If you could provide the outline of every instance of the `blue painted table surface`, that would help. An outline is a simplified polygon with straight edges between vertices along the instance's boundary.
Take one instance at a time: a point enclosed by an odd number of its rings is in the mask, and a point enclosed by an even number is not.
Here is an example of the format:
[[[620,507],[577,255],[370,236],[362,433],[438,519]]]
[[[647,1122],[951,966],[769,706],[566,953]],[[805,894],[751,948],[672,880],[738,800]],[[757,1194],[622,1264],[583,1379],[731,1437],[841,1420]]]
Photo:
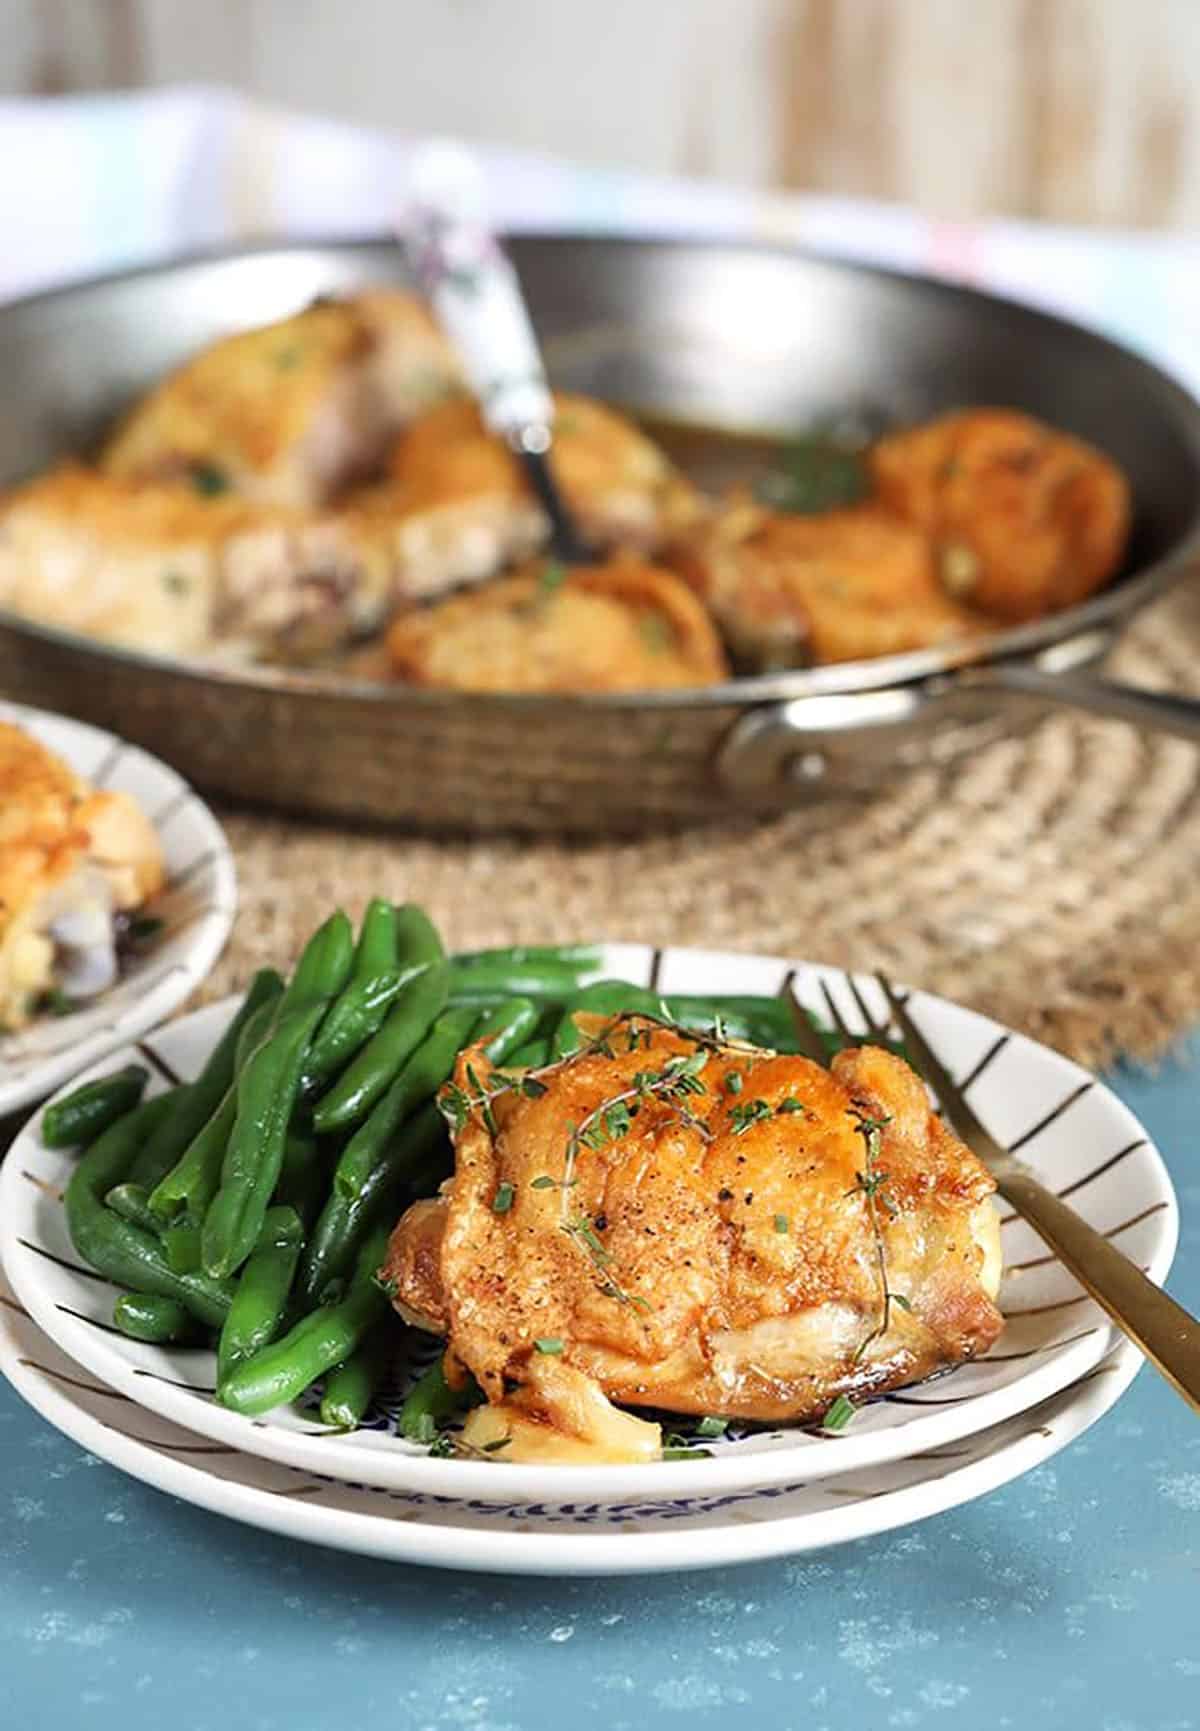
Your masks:
[[[183,1505],[86,1456],[0,1386],[0,1726],[88,1727],[88,1731],[340,1731],[372,1721],[410,1731],[530,1731],[562,1723],[573,1731],[647,1731],[737,1725],[772,1731],[970,1726],[1138,1731],[1200,1731],[1200,1421],[1147,1369],[1127,1395],[1087,1436],[1032,1474],[980,1501],[897,1533],[805,1558],[704,1573],[596,1581],[513,1579],[413,1569],[301,1546]],[[1196,1156],[1200,1034],[1157,1076],[1119,1072],[1114,1082],[1166,1153],[1181,1197],[1184,1227],[1171,1290],[1200,1310],[1200,1161]]]

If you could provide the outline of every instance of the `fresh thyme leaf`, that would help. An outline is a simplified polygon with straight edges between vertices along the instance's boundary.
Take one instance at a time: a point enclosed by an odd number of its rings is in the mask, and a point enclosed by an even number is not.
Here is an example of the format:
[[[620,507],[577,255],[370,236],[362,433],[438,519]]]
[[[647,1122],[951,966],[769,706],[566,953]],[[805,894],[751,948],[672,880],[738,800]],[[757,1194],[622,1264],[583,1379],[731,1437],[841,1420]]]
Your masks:
[[[912,1314],[912,1306],[910,1300],[903,1295],[893,1291],[891,1294],[891,1302],[900,1307],[904,1312]]]
[[[515,1188],[511,1182],[504,1181],[498,1186],[491,1205],[493,1213],[503,1215],[511,1210],[515,1194]]]
[[[530,1187],[537,1190],[543,1190],[557,1187],[557,1181],[548,1175],[543,1174],[533,1179]]]
[[[48,990],[40,997],[38,1007],[42,1012],[59,1018],[73,1014],[78,1006],[61,988],[54,987]]]
[[[870,490],[869,476],[861,455],[856,451],[820,434],[806,434],[779,449],[771,468],[757,481],[754,491],[762,502],[784,512],[799,514],[812,514],[855,503],[866,497]]]
[[[436,1435],[429,1444],[428,1453],[432,1458],[452,1458],[457,1452],[454,1438],[448,1431]],[[423,1419],[430,1415],[422,1415]],[[434,1423],[430,1417],[429,1422]]]
[[[192,484],[196,492],[204,496],[217,496],[230,490],[230,480],[226,473],[214,463],[198,460],[191,464],[190,476]]]
[[[568,568],[563,562],[551,560],[543,566],[538,578],[539,592],[543,598],[549,598],[561,588],[568,576]]]
[[[730,1108],[730,1121],[735,1135],[742,1135],[754,1124],[770,1117],[771,1109],[765,1100],[760,1098],[737,1103]]]
[[[777,1233],[782,1235],[789,1233],[789,1220],[787,1215],[783,1213],[776,1213],[774,1217],[774,1228]]]
[[[857,1408],[845,1395],[839,1395],[826,1412],[822,1421],[822,1429],[835,1434],[844,1431],[856,1414]]]
[[[492,1454],[499,1452],[510,1445],[513,1439],[510,1434],[493,1439],[482,1445],[482,1452]]]
[[[442,1115],[456,1135],[461,1133],[470,1114],[470,1097],[456,1084],[449,1084],[440,1091],[437,1102]]]
[[[535,1339],[533,1343],[536,1351],[541,1354],[552,1356],[562,1356],[564,1349],[564,1344],[561,1338],[555,1337],[541,1337]]]
[[[377,1272],[372,1278],[373,1283],[377,1289],[390,1299],[395,1297],[399,1289],[397,1280],[389,1277],[381,1277]]]
[[[776,1115],[789,1115],[799,1113],[809,1115],[809,1108],[802,1102],[793,1096],[787,1096],[775,1106]]]
[[[727,1073],[723,1080],[725,1089],[731,1094],[741,1094],[744,1084],[743,1078],[740,1072],[735,1070]]]
[[[518,1091],[526,1097],[534,1099],[543,1097],[548,1092],[547,1085],[532,1075],[528,1075],[521,1078],[516,1084]]]

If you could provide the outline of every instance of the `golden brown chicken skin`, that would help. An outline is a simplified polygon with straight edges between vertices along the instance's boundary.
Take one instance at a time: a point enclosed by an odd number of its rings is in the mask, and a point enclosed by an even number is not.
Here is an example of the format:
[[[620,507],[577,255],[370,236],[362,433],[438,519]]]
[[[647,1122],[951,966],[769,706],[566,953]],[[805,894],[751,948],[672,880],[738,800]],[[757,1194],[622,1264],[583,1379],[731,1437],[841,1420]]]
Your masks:
[[[206,498],[188,486],[134,482],[66,464],[0,499],[0,606],[42,623],[153,653],[300,660],[341,644],[380,622],[391,591],[386,547],[367,519],[257,504],[231,494]]]
[[[188,480],[206,492],[234,491],[259,502],[295,507],[319,507],[349,481],[377,469],[395,432],[428,404],[458,386],[458,367],[422,302],[397,291],[378,290],[354,300],[318,302],[287,319],[236,334],[215,343],[180,366],[134,406],[109,442],[101,463],[111,475],[136,480]]]
[[[148,818],[125,792],[91,788],[67,764],[21,728],[0,721],[0,1029],[13,1030],[29,1022],[43,993],[66,988],[67,996],[85,998],[106,987],[116,975],[113,915],[139,907],[162,888],[166,878],[161,844]]]
[[[611,1403],[776,1422],[814,1420],[841,1393],[861,1396],[908,1383],[984,1352],[998,1336],[999,1237],[989,1174],[931,1110],[923,1084],[899,1058],[872,1047],[841,1054],[829,1072],[803,1058],[733,1046],[706,1050],[681,1033],[627,1017],[559,1067],[541,1073],[528,1093],[513,1089],[479,1105],[479,1054],[462,1057],[446,1106],[457,1119],[455,1172],[439,1200],[415,1204],[393,1233],[386,1270],[402,1315],[446,1335],[450,1363],[468,1368],[488,1398],[467,1424],[466,1442],[484,1450],[504,1437],[503,1458],[652,1458],[661,1444],[658,1426],[614,1409]]]
[[[1126,546],[1131,512],[1129,485],[1120,470],[1103,453],[1024,414],[999,408],[967,410],[886,437],[875,446],[869,461],[882,502],[932,537],[939,578],[948,595],[1007,622],[1027,621],[1083,601],[1117,571]]]
[[[392,512],[395,556],[404,593],[432,595],[460,583],[481,580],[532,554],[548,540],[549,524],[529,489],[522,465],[502,440],[486,431],[475,403],[453,400],[420,417],[399,440],[390,463],[388,484],[376,497],[376,510]],[[553,453],[554,474],[587,542],[599,550],[621,545],[649,552],[696,514],[699,496],[656,445],[614,409],[585,397],[561,393],[555,397],[557,414]]]
[[[700,686],[719,682],[728,672],[719,638],[706,612],[678,577],[627,555],[600,566],[570,568],[546,561],[527,571],[400,615],[389,629],[387,646],[392,675],[412,683],[469,691],[570,693]]]
[[[740,666],[752,671],[871,658],[934,646],[979,631],[979,621],[946,593],[937,580],[927,535],[870,504],[805,516],[773,512],[746,499],[736,499],[675,543],[666,556],[714,615]]]

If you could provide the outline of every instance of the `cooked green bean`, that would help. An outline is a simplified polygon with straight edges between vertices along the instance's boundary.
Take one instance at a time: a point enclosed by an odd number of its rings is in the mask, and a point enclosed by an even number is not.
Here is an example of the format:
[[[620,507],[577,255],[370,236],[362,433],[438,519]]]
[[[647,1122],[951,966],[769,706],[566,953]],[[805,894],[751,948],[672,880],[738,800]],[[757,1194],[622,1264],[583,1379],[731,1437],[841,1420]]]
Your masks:
[[[176,1273],[193,1272],[201,1266],[201,1225],[183,1216],[171,1222],[161,1231],[163,1247],[169,1264]]]
[[[393,1223],[404,1186],[422,1180],[426,1173],[448,1164],[449,1146],[447,1128],[435,1101],[429,1101],[381,1144],[376,1162],[353,1200],[340,1193],[335,1184],[328,1194],[305,1249],[298,1284],[301,1296],[310,1306],[321,1302],[343,1279],[367,1234],[377,1225]]]
[[[171,1170],[159,1180],[149,1197],[150,1209],[164,1222],[185,1212],[193,1221],[202,1221],[219,1186],[222,1164],[236,1118],[237,1104],[237,1077],[268,1032],[281,997],[277,992],[259,1004],[242,1025],[236,1046],[234,1076],[214,1111],[189,1143]]]
[[[662,1001],[652,990],[621,980],[603,979],[583,988],[569,999],[553,1038],[552,1053],[555,1058],[566,1056],[578,1049],[586,1042],[574,1019],[580,1013],[610,1016],[640,1010],[657,1015],[663,1014]]]
[[[325,1152],[313,1135],[292,1130],[288,1133],[283,1161],[273,1201],[293,1207],[307,1228],[315,1219],[329,1191],[329,1165]]]
[[[381,1027],[388,1013],[406,986],[423,968],[393,969],[358,979],[352,978],[328,1012],[306,1059],[303,1091],[310,1096],[328,1084]]]
[[[397,910],[391,901],[377,897],[370,901],[364,914],[354,954],[351,979],[369,977],[396,967],[397,961]]]
[[[394,1357],[395,1333],[391,1319],[385,1317],[367,1336],[357,1349],[327,1377],[322,1393],[320,1416],[324,1424],[343,1430],[353,1430],[360,1424],[376,1391],[383,1383]]]
[[[407,903],[396,908],[395,959],[400,966],[430,966],[445,959],[445,952],[438,932],[422,908],[415,904]]]
[[[198,1342],[204,1337],[201,1326],[183,1305],[175,1299],[152,1293],[124,1293],[114,1302],[113,1323],[124,1334],[133,1339],[154,1344],[189,1344]]]
[[[510,1054],[505,1061],[507,1068],[539,1068],[551,1061],[551,1039],[539,1036],[527,1041]]]
[[[202,1260],[205,1270],[217,1279],[234,1273],[253,1251],[280,1174],[289,1127],[309,1046],[332,998],[341,990],[349,973],[353,954],[351,923],[340,909],[308,940],[291,981],[278,1002],[270,1030],[246,1062],[236,1080],[237,1110],[221,1167],[220,1185],[203,1220]]]
[[[328,1001],[341,991],[350,975],[354,957],[353,929],[345,912],[338,908],[306,942],[291,980],[285,988],[279,1007],[279,1019],[294,1009],[322,1000]]]
[[[318,1307],[293,1327],[287,1334],[235,1366],[218,1389],[218,1399],[232,1410],[254,1417],[297,1398],[308,1386],[351,1356],[366,1336],[387,1314],[388,1300],[375,1278],[387,1250],[387,1228],[373,1232],[360,1254],[345,1296],[338,1303]]]
[[[288,1127],[298,1094],[306,1052],[326,1006],[320,1000],[288,1013],[250,1058],[236,1083],[237,1101],[235,1118],[222,1164],[220,1185],[203,1219],[202,1259],[205,1270],[216,1278],[234,1274],[254,1249],[281,1170]]]
[[[198,1077],[174,1092],[172,1109],[136,1160],[130,1176],[153,1193],[217,1110],[235,1075],[239,1042],[248,1023],[263,1005],[274,1002],[283,991],[283,981],[273,968],[256,972],[237,1012],[211,1052]]]
[[[459,1051],[469,1040],[477,1018],[471,1009],[443,1011],[368,1117],[343,1149],[334,1171],[334,1190],[352,1201],[399,1126],[420,1106],[432,1097],[451,1074]]]
[[[46,1108],[42,1116],[41,1133],[43,1144],[52,1150],[88,1145],[139,1102],[148,1079],[148,1072],[143,1066],[132,1064],[84,1084]]]
[[[538,1008],[530,999],[513,997],[482,1013],[471,1032],[470,1039],[472,1044],[481,1044],[490,1063],[500,1065],[507,1063],[510,1057],[532,1034],[539,1017]]]
[[[586,966],[552,961],[514,963],[485,959],[462,963],[453,960],[449,965],[451,972],[451,994],[456,1002],[478,1001],[516,995],[539,999],[568,1000],[579,991],[579,974],[586,971]]]
[[[468,1378],[461,1388],[452,1387],[445,1377],[444,1358],[440,1358],[415,1383],[402,1406],[398,1421],[401,1434],[410,1440],[427,1444],[433,1442],[439,1429],[447,1419],[480,1403],[483,1397],[473,1379]]]
[[[453,964],[462,965],[484,962],[505,966],[520,967],[550,962],[566,965],[577,971],[589,970],[600,965],[603,953],[599,946],[584,944],[564,944],[560,945],[518,945],[456,952],[452,958]]]
[[[158,1234],[162,1224],[153,1214],[148,1205],[148,1194],[145,1187],[129,1179],[109,1189],[104,1198],[105,1206],[126,1220],[152,1233]]]
[[[227,1379],[233,1368],[276,1338],[285,1318],[292,1281],[303,1245],[303,1226],[294,1208],[274,1205],[267,1211],[257,1245],[241,1272],[217,1347],[218,1387]]]
[[[360,1051],[328,1093],[318,1102],[312,1118],[320,1134],[346,1129],[364,1121],[421,1044],[445,1006],[449,983],[448,965],[437,962],[409,981],[379,1031]]]
[[[217,1327],[223,1320],[232,1294],[229,1285],[199,1272],[181,1275],[171,1269],[158,1238],[120,1217],[105,1206],[103,1198],[123,1180],[137,1152],[157,1126],[169,1102],[162,1096],[144,1103],[114,1125],[82,1157],[66,1188],[65,1208],[68,1230],[77,1252],[92,1267],[116,1283],[136,1291],[176,1299],[202,1322]]]

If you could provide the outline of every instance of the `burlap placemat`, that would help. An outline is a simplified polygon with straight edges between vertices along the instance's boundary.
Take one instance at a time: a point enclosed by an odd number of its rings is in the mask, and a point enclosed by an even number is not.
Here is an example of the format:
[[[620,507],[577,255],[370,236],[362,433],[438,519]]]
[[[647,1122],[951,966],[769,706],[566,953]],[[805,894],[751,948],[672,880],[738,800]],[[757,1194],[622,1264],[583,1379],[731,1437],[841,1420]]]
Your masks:
[[[1097,1066],[1121,1052],[1151,1058],[1200,1015],[1200,753],[1184,743],[1062,713],[1024,737],[989,747],[957,771],[918,773],[881,798],[854,810],[811,808],[780,819],[611,844],[497,839],[442,841],[354,833],[303,822],[222,812],[238,861],[242,906],[230,946],[202,995],[208,999],[241,984],[256,965],[291,958],[312,926],[338,903],[356,914],[373,892],[423,903],[455,947],[596,937],[777,952],[866,969],[882,965],[904,980],[946,993]],[[1200,691],[1200,597],[1180,592],[1131,628],[1111,666],[1115,677]]]

